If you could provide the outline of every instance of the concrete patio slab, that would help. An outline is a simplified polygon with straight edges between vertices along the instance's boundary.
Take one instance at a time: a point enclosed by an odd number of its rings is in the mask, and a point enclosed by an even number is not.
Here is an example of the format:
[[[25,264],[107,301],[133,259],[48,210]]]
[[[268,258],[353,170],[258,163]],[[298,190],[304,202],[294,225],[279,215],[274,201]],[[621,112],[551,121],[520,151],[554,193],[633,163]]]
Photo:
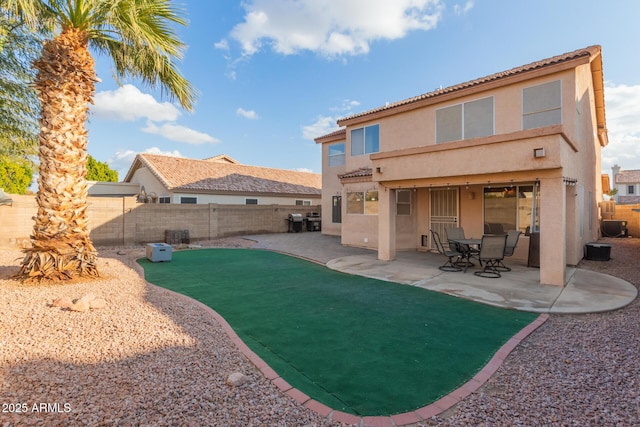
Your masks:
[[[330,268],[347,273],[414,286],[480,302],[485,304],[530,312],[562,314],[604,312],[624,307],[636,299],[638,291],[633,285],[621,279],[605,274],[574,268],[567,268],[568,283],[564,287],[544,285],[540,283],[539,269],[527,267],[523,261],[505,260],[512,271],[503,273],[501,278],[492,279],[475,276],[473,266],[466,272],[443,272],[437,268],[445,261],[438,253],[416,251],[398,252],[395,261],[378,261],[376,251],[360,248],[353,248],[341,245],[339,237],[323,235],[319,233],[304,232],[302,233],[257,235],[246,237],[257,242],[255,247],[287,253],[325,264]]]

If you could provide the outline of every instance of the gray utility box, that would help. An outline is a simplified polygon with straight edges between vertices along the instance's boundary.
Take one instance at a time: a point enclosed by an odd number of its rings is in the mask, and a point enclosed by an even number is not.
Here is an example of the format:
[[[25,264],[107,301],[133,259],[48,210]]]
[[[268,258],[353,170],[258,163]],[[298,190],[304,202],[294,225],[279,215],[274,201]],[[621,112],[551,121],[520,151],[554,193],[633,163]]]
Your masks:
[[[168,244],[164,243],[151,243],[146,245],[146,257],[152,262],[171,261],[172,257],[172,246]]]

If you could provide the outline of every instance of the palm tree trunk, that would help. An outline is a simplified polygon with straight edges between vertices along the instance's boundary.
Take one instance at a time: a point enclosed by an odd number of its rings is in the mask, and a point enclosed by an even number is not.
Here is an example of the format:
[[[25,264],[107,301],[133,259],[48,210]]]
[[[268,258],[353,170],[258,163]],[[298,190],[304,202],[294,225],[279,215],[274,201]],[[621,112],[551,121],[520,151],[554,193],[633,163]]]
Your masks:
[[[20,275],[27,281],[55,280],[59,281],[81,276],[95,277],[99,275],[97,267],[97,253],[89,237],[87,206],[86,162],[87,158],[87,132],[85,126],[89,104],[93,99],[96,79],[94,61],[88,50],[86,32],[68,27],[58,36],[44,45],[41,58],[33,63],[38,71],[35,84],[42,107],[40,120],[39,149],[40,164],[37,196],[38,210],[31,240],[32,248],[26,249]]]

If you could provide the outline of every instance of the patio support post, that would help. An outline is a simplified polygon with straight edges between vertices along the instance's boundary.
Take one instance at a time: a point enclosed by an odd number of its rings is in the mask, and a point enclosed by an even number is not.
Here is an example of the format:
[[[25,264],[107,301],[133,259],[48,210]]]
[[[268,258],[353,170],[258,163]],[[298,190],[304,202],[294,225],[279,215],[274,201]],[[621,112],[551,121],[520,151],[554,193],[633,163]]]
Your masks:
[[[394,260],[396,256],[396,204],[396,190],[389,188],[385,189],[380,185],[379,194],[378,231],[378,259],[388,261]]]
[[[567,228],[566,187],[561,177],[542,181],[540,189],[540,280],[541,284],[548,285],[564,286],[566,282],[566,232]]]

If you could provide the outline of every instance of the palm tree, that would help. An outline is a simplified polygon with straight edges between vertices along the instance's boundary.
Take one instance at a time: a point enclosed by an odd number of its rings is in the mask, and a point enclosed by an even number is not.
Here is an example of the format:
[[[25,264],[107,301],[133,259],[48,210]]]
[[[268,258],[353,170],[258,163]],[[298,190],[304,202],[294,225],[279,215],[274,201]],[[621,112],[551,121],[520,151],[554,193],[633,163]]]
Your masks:
[[[1,0],[6,12],[19,18],[34,29],[39,25],[46,27],[54,36],[44,43],[41,55],[34,63],[37,73],[34,85],[41,103],[39,147],[38,209],[31,238],[32,248],[27,249],[19,275],[26,281],[65,280],[80,276],[98,277],[97,252],[90,239],[88,226],[86,173],[87,151],[87,132],[85,125],[88,109],[93,100],[97,79],[94,61],[90,50],[111,56],[117,77],[133,77],[150,86],[158,86],[181,104],[184,109],[191,110],[195,99],[195,89],[177,70],[174,59],[182,58],[184,45],[178,38],[171,26],[187,24],[179,11],[165,0]]]

